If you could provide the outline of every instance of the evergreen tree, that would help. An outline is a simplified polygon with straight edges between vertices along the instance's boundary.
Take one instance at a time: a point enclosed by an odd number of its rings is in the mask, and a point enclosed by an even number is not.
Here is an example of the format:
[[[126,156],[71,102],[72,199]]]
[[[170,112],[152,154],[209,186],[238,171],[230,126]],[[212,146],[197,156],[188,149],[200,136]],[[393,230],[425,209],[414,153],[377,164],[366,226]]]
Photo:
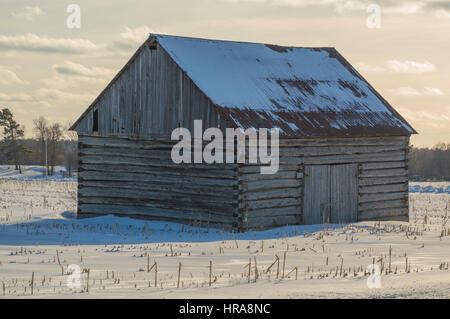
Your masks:
[[[7,159],[8,160],[13,160],[15,165],[15,169],[22,173],[21,168],[21,154],[24,152],[29,152],[30,150],[23,145],[22,145],[20,140],[24,135],[24,128],[22,127],[14,120],[12,112],[7,108],[5,108],[0,111],[0,127],[3,127],[3,141],[0,149]]]

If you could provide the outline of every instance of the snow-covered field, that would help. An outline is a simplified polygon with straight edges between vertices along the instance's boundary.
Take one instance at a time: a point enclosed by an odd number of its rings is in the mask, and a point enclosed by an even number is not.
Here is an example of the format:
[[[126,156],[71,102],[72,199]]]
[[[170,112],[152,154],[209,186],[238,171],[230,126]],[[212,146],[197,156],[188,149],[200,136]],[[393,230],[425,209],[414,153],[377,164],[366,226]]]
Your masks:
[[[411,182],[409,186],[409,189],[410,193],[425,193],[442,194],[447,193],[445,194],[450,194],[450,182]]]
[[[66,173],[66,169],[62,166],[56,166],[54,172],[54,176],[45,176],[43,167],[37,166],[30,166],[26,165],[22,166],[22,174],[20,174],[15,170],[13,165],[0,165],[0,179],[7,180],[22,180],[27,181],[31,180],[54,181],[58,181],[77,182],[76,171],[72,177],[68,177]]]
[[[64,181],[44,181],[37,177],[20,180],[10,172],[7,179],[0,178],[0,298],[32,297],[37,298],[215,298],[355,298],[450,298],[450,224],[446,223],[450,210],[450,194],[444,192],[410,193],[410,222],[369,222],[341,225],[290,226],[259,232],[233,234],[214,229],[195,228],[171,223],[130,219],[111,216],[79,220],[75,219],[77,183]],[[371,264],[377,264],[382,272],[380,280],[381,288],[369,289],[367,283],[368,274],[367,267]],[[76,276],[76,271],[67,270],[72,263],[80,266],[80,288],[68,288],[67,279]],[[411,183],[410,187],[448,187],[450,184]]]

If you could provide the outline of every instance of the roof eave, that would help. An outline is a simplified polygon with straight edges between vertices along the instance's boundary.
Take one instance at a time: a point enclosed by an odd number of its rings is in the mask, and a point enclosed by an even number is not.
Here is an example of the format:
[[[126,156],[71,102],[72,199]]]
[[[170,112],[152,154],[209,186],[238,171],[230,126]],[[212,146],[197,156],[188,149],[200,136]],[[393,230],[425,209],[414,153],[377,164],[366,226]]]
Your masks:
[[[346,60],[344,56],[339,53],[340,52],[333,48],[334,52],[339,56],[337,57],[340,61],[347,69],[351,68],[350,72],[355,72],[357,76],[365,82],[366,82],[369,87],[378,99],[393,113],[396,117],[407,125],[410,130],[412,130],[411,134],[409,135],[415,134],[419,134],[408,122],[404,117],[400,115],[400,114],[374,87]]]

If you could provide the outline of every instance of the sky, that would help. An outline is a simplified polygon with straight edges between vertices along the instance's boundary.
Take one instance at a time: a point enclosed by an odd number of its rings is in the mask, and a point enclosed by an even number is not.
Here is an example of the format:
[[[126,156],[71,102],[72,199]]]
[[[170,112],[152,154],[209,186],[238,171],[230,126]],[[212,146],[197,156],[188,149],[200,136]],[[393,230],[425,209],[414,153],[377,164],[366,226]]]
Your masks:
[[[289,46],[322,47],[335,47],[420,134],[411,137],[412,145],[430,147],[439,142],[450,143],[450,1],[434,0],[411,1],[377,0],[129,0],[73,0],[67,1],[57,0],[0,0],[0,108],[8,107],[12,110],[18,122],[24,125],[27,137],[33,136],[33,119],[44,116],[51,122],[59,122],[65,125],[74,122],[122,67],[150,33],[159,33],[206,38],[268,43]]]

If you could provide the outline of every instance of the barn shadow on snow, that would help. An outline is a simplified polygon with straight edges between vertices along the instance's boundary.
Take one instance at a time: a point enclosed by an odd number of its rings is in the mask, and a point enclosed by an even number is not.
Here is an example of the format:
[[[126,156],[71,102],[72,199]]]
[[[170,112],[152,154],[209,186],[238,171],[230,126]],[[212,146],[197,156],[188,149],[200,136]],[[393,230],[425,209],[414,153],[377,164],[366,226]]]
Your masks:
[[[13,246],[30,245],[72,245],[76,244],[89,245],[150,244],[154,243],[181,242],[211,242],[227,240],[263,240],[310,235],[326,229],[332,230],[337,228],[341,228],[347,224],[290,225],[261,231],[251,231],[236,233],[214,228],[187,226],[183,224],[161,221],[139,220],[111,215],[82,219],[77,219],[75,213],[67,211],[58,215],[59,218],[43,218],[35,217],[30,221],[13,222],[0,224],[0,245],[9,245]],[[356,227],[370,227],[360,225]]]

